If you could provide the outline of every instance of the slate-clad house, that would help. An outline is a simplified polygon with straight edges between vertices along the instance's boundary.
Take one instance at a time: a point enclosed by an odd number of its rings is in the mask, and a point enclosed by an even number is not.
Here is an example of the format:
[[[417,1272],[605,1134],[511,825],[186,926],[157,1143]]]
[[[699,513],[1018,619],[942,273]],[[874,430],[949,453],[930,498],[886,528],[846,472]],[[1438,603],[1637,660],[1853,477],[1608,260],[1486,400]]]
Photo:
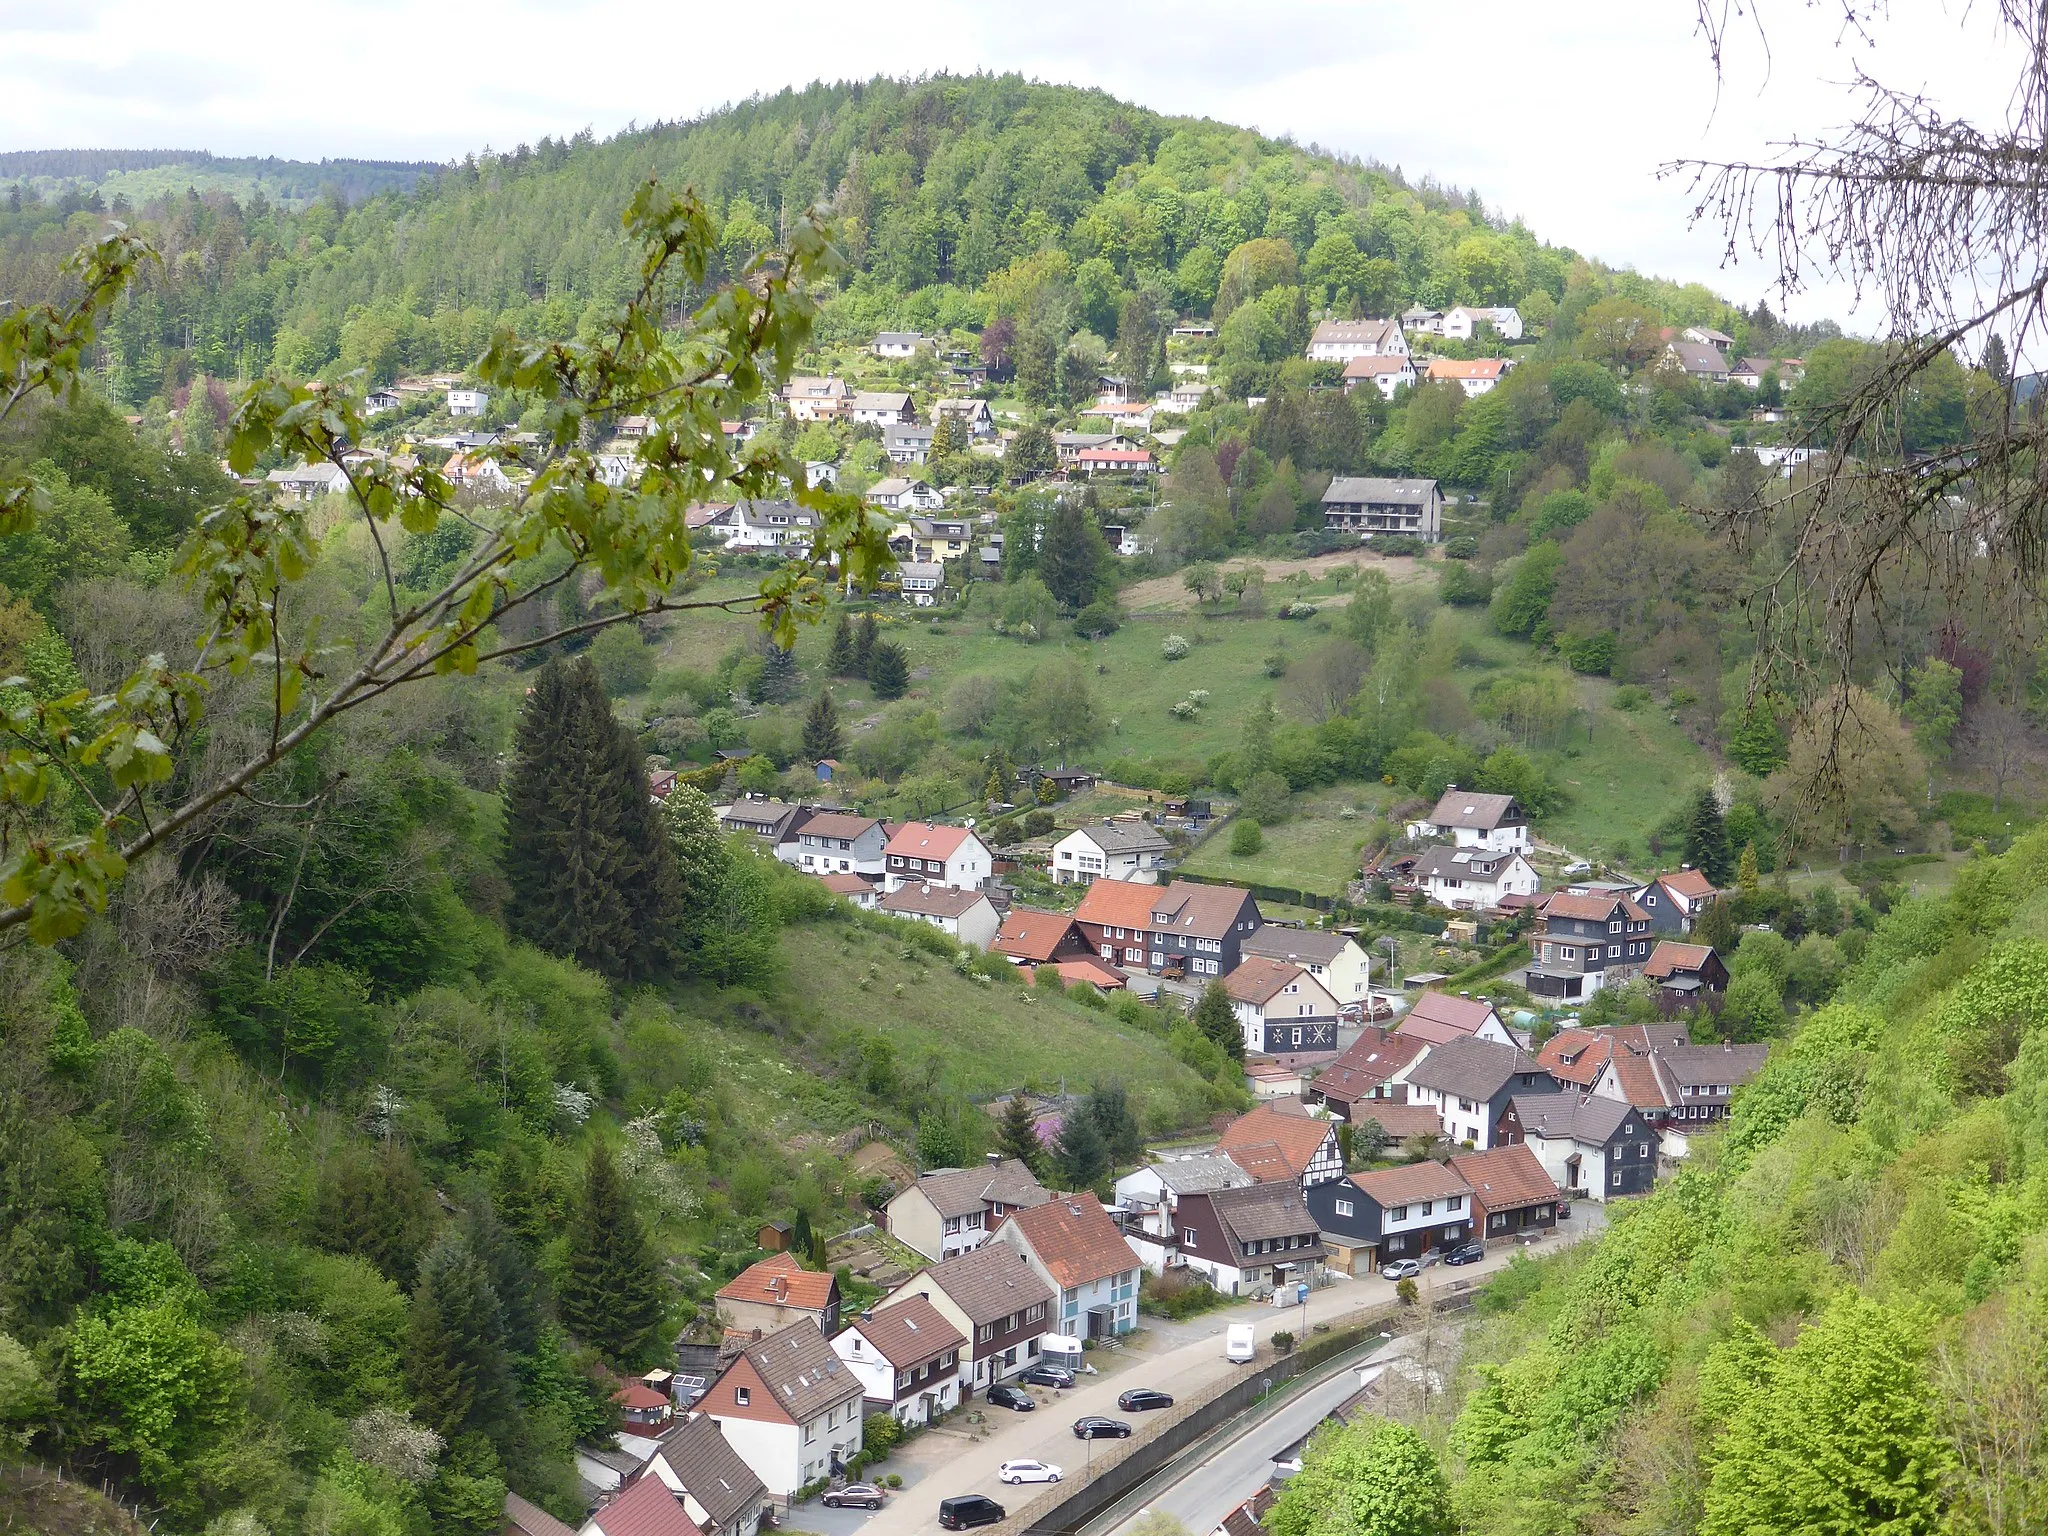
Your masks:
[[[1474,1235],[1470,1188],[1459,1174],[1444,1164],[1426,1161],[1407,1166],[1356,1174],[1309,1189],[1306,1201],[1322,1235],[1330,1267],[1351,1275],[1365,1275],[1394,1259],[1419,1258],[1426,1252],[1458,1246]]]
[[[1533,960],[1527,971],[1527,987],[1532,996],[1569,1001],[1583,1001],[1603,986],[1626,982],[1641,973],[1653,944],[1649,915],[1625,893],[1605,891],[1585,893],[1557,892],[1546,899],[1529,940]]]
[[[1367,538],[1377,535],[1402,535],[1433,542],[1441,535],[1443,501],[1438,482],[1433,479],[1397,479],[1374,477],[1339,477],[1331,481],[1321,500],[1326,532],[1356,533]]]
[[[968,1339],[958,1364],[962,1394],[971,1394],[1027,1368],[1039,1357],[1043,1335],[1051,1330],[1054,1290],[1016,1248],[1006,1243],[989,1243],[916,1273],[897,1286],[872,1309],[878,1315],[917,1298],[927,1301]]]
[[[1172,1155],[1147,1164],[1116,1180],[1114,1194],[1117,1207],[1127,1213],[1124,1236],[1147,1270],[1161,1274],[1178,1255],[1181,1233],[1178,1215],[1180,1201],[1188,1196],[1255,1184],[1254,1178],[1226,1155],[1210,1153]]]
[[[1499,1120],[1511,1095],[1558,1092],[1557,1080],[1527,1052],[1477,1037],[1469,1037],[1434,1046],[1407,1075],[1410,1101],[1437,1109],[1446,1138],[1483,1151],[1495,1145]]]
[[[1685,1027],[1677,1024],[1651,1025],[1611,1025],[1594,1028],[1574,1027],[1560,1031],[1540,1048],[1537,1060],[1555,1077],[1566,1092],[1576,1088],[1590,1092],[1610,1057],[1618,1052],[1642,1056],[1657,1048],[1689,1043]]]
[[[966,1343],[965,1334],[939,1312],[928,1298],[913,1296],[897,1306],[864,1313],[833,1338],[833,1349],[862,1382],[865,1414],[888,1413],[905,1425],[922,1425],[958,1406],[960,1390],[959,1354]]]
[[[1683,1137],[1726,1119],[1734,1091],[1760,1072],[1769,1051],[1765,1045],[1724,1043],[1716,1045],[1662,1045],[1643,1055],[1620,1051],[1611,1056],[1593,1085],[1594,1094],[1631,1104],[1654,1131],[1677,1134],[1682,1140],[1665,1148],[1669,1155],[1683,1156]]]
[[[1241,962],[1243,941],[1262,924],[1256,901],[1244,890],[1177,880],[1163,889],[1100,878],[1090,886],[1074,916],[1099,956],[1109,964],[1199,982],[1226,976]]]
[[[1693,867],[1685,867],[1675,873],[1659,875],[1633,892],[1633,899],[1649,917],[1652,932],[1662,935],[1690,933],[1697,918],[1718,895],[1717,890],[1702,872]]]
[[[1725,991],[1729,981],[1729,972],[1712,946],[1662,940],[1656,944],[1644,968],[1644,978],[1666,992],[1688,1001]]]
[[[1520,1145],[1504,1145],[1485,1151],[1452,1156],[1449,1167],[1472,1189],[1473,1216],[1479,1236],[1486,1240],[1552,1231],[1557,1223],[1561,1190],[1530,1148]]]
[[[1657,1169],[1657,1135],[1632,1106],[1620,1100],[1576,1092],[1566,1093],[1511,1097],[1499,1125],[1499,1139],[1503,1145],[1526,1144],[1559,1187],[1598,1201],[1650,1192]]]
[[[1316,1220],[1309,1212],[1299,1188],[1291,1182],[1227,1187],[1182,1195],[1177,1204],[1178,1252],[1185,1265],[1203,1275],[1215,1290],[1227,1295],[1249,1295],[1264,1288],[1312,1280],[1324,1257]]]
[[[841,1361],[815,1323],[804,1320],[748,1345],[724,1370],[696,1406],[716,1421],[729,1443],[775,1498],[786,1502],[803,1486],[833,1472],[858,1450],[861,1443],[863,1389],[858,1378]]]
[[[1231,1002],[1246,1052],[1280,1055],[1335,1051],[1337,1046],[1338,1006],[1331,994],[1301,967],[1287,962],[1254,956],[1245,958],[1224,980],[1224,989]]]

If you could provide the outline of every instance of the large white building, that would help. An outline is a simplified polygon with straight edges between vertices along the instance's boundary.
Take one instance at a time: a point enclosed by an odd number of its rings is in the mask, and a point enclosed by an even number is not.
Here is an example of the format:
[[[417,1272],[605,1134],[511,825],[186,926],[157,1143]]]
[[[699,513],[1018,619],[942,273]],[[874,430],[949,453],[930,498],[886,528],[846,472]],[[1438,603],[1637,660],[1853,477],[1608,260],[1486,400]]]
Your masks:
[[[1056,884],[1087,884],[1098,878],[1143,884],[1158,884],[1172,846],[1164,834],[1142,822],[1108,822],[1077,829],[1053,845],[1051,871]]]
[[[1409,355],[1409,345],[1398,321],[1391,319],[1365,319],[1361,320],[1324,320],[1317,325],[1306,350],[1307,359],[1315,361],[1346,363],[1357,357]]]
[[[862,1441],[864,1385],[840,1358],[814,1322],[806,1319],[746,1345],[694,1406],[717,1422],[727,1441],[775,1498],[787,1504],[799,1488],[826,1476],[857,1452]]]
[[[1534,845],[1528,817],[1513,795],[1480,793],[1449,785],[1428,818],[1408,826],[1410,837],[1449,837],[1458,848],[1481,848],[1493,851],[1529,853]]]

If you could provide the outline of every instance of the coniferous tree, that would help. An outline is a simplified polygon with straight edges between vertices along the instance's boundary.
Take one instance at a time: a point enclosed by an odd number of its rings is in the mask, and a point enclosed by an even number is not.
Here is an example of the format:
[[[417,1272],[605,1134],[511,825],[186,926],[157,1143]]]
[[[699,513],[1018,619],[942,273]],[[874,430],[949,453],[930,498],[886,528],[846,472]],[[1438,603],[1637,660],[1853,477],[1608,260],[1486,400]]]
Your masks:
[[[785,649],[771,641],[762,647],[763,669],[749,691],[756,703],[780,703],[793,698],[801,687],[801,677],[793,651]]]
[[[547,1315],[546,1283],[486,1197],[480,1191],[466,1206],[459,1229],[471,1252],[476,1256],[500,1304],[506,1348],[515,1355],[531,1356],[536,1352]]]
[[[664,1307],[658,1263],[627,1188],[605,1143],[597,1142],[589,1157],[584,1188],[571,1221],[559,1299],[561,1317],[571,1331],[615,1364],[635,1364],[653,1340],[663,1318]]]
[[[1131,1108],[1125,1088],[1119,1083],[1095,1084],[1084,1103],[1083,1112],[1094,1124],[1112,1164],[1135,1162],[1143,1151],[1143,1139],[1137,1119]]]
[[[1099,536],[1088,524],[1084,509],[1072,499],[1063,499],[1052,514],[1039,555],[1038,574],[1056,600],[1069,610],[1079,609],[1093,599],[1096,589],[1100,555]]]
[[[325,1162],[314,1205],[313,1239],[328,1251],[359,1256],[400,1285],[411,1284],[420,1256],[434,1240],[435,1210],[432,1194],[410,1153],[397,1142],[388,1142],[375,1157],[350,1152]]]
[[[731,857],[709,797],[693,786],[677,783],[659,808],[677,891],[676,957],[679,970],[692,975],[706,975],[705,952],[722,906],[732,868]]]
[[[1050,472],[1057,464],[1057,448],[1050,429],[1042,423],[1032,423],[1020,428],[1004,454],[1005,473],[1018,477],[1029,477]]]
[[[647,782],[644,761],[632,733],[616,721],[595,670],[586,659],[552,662],[540,672],[520,719],[515,758],[505,788],[506,870],[512,893],[507,919],[515,934],[609,976],[632,979],[658,974],[671,964],[678,907],[675,873]]]
[[[417,1421],[449,1441],[472,1430],[490,1434],[500,1431],[516,1406],[501,1305],[482,1263],[460,1234],[451,1233],[438,1243],[422,1264],[410,1311],[405,1371]]]
[[[916,1152],[919,1163],[924,1170],[964,1166],[968,1153],[960,1125],[953,1116],[937,1109],[926,1109],[919,1117],[916,1138]]]
[[[1076,1191],[1091,1189],[1109,1173],[1111,1165],[1109,1152],[1093,1119],[1086,1113],[1077,1111],[1066,1118],[1056,1143],[1055,1158],[1060,1178],[1065,1187]]]
[[[877,641],[871,649],[867,664],[867,677],[876,699],[886,701],[900,698],[907,689],[909,674],[908,662],[901,648],[889,641]]]
[[[1735,872],[1724,818],[1717,798],[1711,787],[1703,787],[1696,796],[1687,822],[1684,843],[1684,860],[1702,873],[1718,888],[1725,887]]]
[[[853,628],[849,615],[842,609],[837,616],[828,651],[827,668],[830,675],[842,677],[855,675],[858,669]]]
[[[854,662],[857,673],[863,677],[867,675],[871,656],[877,641],[877,622],[872,611],[863,614],[855,633],[854,652]]]
[[[1760,887],[1760,865],[1754,841],[1744,845],[1736,870],[1736,881],[1744,895],[1755,895]]]
[[[1007,1103],[998,1134],[998,1148],[1002,1156],[1020,1161],[1037,1176],[1042,1176],[1045,1162],[1043,1146],[1039,1139],[1029,1104],[1021,1094],[1013,1094]]]
[[[1244,1053],[1242,1033],[1229,997],[1220,981],[1211,981],[1205,989],[1194,1012],[1193,1021],[1199,1030],[1236,1060],[1242,1061]]]
[[[1731,955],[1740,938],[1740,927],[1735,917],[1731,903],[1725,899],[1716,899],[1709,902],[1694,922],[1693,936],[1696,940],[1717,950],[1725,959]]]
[[[832,693],[828,690],[820,694],[807,714],[802,733],[802,749],[805,757],[814,763],[827,758],[836,758],[844,745],[837,708]]]

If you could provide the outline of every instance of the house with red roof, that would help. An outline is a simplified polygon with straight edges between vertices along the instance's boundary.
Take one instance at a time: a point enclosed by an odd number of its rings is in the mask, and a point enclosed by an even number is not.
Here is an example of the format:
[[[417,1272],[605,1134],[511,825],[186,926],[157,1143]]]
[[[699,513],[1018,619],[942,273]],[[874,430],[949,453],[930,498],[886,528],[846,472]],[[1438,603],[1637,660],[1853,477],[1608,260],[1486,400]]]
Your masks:
[[[922,922],[940,929],[963,944],[984,950],[994,941],[1001,923],[991,900],[978,889],[965,889],[922,882],[897,886],[879,899],[876,910],[885,914]]]
[[[1434,358],[1429,362],[1424,382],[1429,383],[1445,382],[1455,384],[1469,398],[1489,392],[1496,387],[1514,365],[1511,359],[1496,358],[1465,360]]]
[[[886,891],[893,892],[910,883],[946,886],[961,890],[980,890],[993,871],[993,855],[971,829],[910,821],[894,829],[884,849]]]
[[[1489,1001],[1428,990],[1422,994],[1394,1028],[1397,1034],[1432,1045],[1445,1044],[1457,1038],[1476,1037],[1507,1046],[1517,1044]]]
[[[1163,888],[1110,879],[1096,879],[1073,915],[1099,957],[1112,965],[1174,977],[1184,977],[1197,984],[1229,975],[1241,962],[1244,943],[1262,924],[1256,901],[1243,889],[1177,880]]]
[[[1056,964],[1064,960],[1091,957],[1094,952],[1073,916],[1013,906],[1004,917],[991,949],[1019,965]]]
[[[1215,1150],[1238,1165],[1257,1182],[1293,1182],[1305,1189],[1342,1176],[1343,1168],[1335,1121],[1314,1115],[1300,1104],[1277,1099],[1261,1105],[1232,1122],[1218,1139]]]
[[[1555,1229],[1562,1192],[1533,1150],[1525,1144],[1514,1143],[1450,1157],[1449,1165],[1472,1190],[1473,1215],[1482,1239],[1513,1237],[1532,1232],[1538,1235]]]
[[[1055,1293],[1053,1321],[1057,1331],[1070,1337],[1093,1338],[1130,1332],[1136,1326],[1139,1259],[1092,1192],[1055,1197],[1042,1205],[1012,1212],[996,1231],[996,1240],[1022,1252],[1034,1271]]]
[[[1650,882],[1634,891],[1633,900],[1649,915],[1653,932],[1660,934],[1689,934],[1697,918],[1720,893],[1702,871],[1686,865],[1677,872],[1655,876]]]
[[[1656,944],[1643,971],[1644,978],[1682,1001],[1694,1001],[1726,990],[1730,973],[1712,946],[1662,940]]]
[[[1146,450],[1103,447],[1084,449],[1075,455],[1075,465],[1091,477],[1098,473],[1114,473],[1141,476],[1152,473],[1155,467],[1152,455]]]
[[[657,1478],[642,1478],[625,1487],[615,1498],[591,1515],[579,1532],[579,1536],[704,1536],[699,1526],[688,1516],[681,1499]]]
[[[841,1303],[836,1277],[830,1272],[805,1270],[794,1255],[782,1252],[752,1265],[715,1293],[718,1312],[729,1328],[741,1331],[781,1329],[800,1319],[809,1319],[826,1335],[838,1331]]]
[[[1654,942],[1648,913],[1625,891],[1610,889],[1555,892],[1544,900],[1530,940],[1532,962],[1526,970],[1527,990],[1535,997],[1566,1002],[1582,1002],[1604,986],[1630,981],[1642,972]]]
[[[1387,1107],[1407,1104],[1407,1085],[1398,1075],[1427,1051],[1430,1043],[1414,1036],[1390,1032],[1375,1026],[1366,1026],[1357,1039],[1315,1077],[1302,1091],[1306,1103],[1325,1108],[1334,1118],[1355,1123]],[[1427,1111],[1432,1134],[1436,1130],[1434,1109]]]
[[[827,890],[863,910],[874,910],[881,895],[880,882],[850,873],[827,873],[817,877]]]

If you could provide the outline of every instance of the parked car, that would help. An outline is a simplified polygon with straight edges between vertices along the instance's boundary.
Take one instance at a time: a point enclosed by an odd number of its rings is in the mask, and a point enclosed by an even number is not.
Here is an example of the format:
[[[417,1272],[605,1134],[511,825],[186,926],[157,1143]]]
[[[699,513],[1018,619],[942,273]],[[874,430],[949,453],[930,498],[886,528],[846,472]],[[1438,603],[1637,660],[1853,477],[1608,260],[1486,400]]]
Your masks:
[[[882,1508],[886,1496],[882,1489],[874,1485],[865,1483],[854,1483],[838,1489],[829,1491],[822,1496],[821,1503],[827,1507],[851,1507],[878,1510]]]
[[[1060,1389],[1072,1388],[1075,1383],[1074,1375],[1066,1368],[1041,1362],[1032,1366],[1019,1374],[1017,1380],[1028,1384]]]
[[[1485,1257],[1485,1250],[1483,1242],[1470,1242],[1453,1249],[1445,1255],[1444,1262],[1448,1265],[1457,1266],[1479,1262]]]
[[[1416,1277],[1421,1273],[1422,1265],[1416,1259],[1402,1259],[1389,1262],[1381,1268],[1381,1277],[1394,1281]]]
[[[1118,1405],[1123,1411],[1134,1412],[1164,1409],[1173,1406],[1174,1399],[1168,1394],[1152,1389],[1132,1389],[1120,1395]]]
[[[999,1470],[999,1480],[1012,1485],[1030,1482],[1057,1482],[1061,1480],[1062,1470],[1059,1466],[1030,1459],[1004,1461]]]
[[[1098,1416],[1086,1416],[1075,1421],[1073,1431],[1077,1439],[1114,1438],[1128,1438],[1132,1432],[1131,1426],[1125,1422]]]
[[[938,1523],[943,1530],[961,1530],[998,1523],[1006,1517],[1006,1509],[987,1495],[970,1494],[951,1497],[942,1500],[939,1509]]]
[[[985,1399],[991,1405],[1023,1412],[1034,1411],[1036,1402],[1021,1388],[1005,1383],[990,1386]]]

